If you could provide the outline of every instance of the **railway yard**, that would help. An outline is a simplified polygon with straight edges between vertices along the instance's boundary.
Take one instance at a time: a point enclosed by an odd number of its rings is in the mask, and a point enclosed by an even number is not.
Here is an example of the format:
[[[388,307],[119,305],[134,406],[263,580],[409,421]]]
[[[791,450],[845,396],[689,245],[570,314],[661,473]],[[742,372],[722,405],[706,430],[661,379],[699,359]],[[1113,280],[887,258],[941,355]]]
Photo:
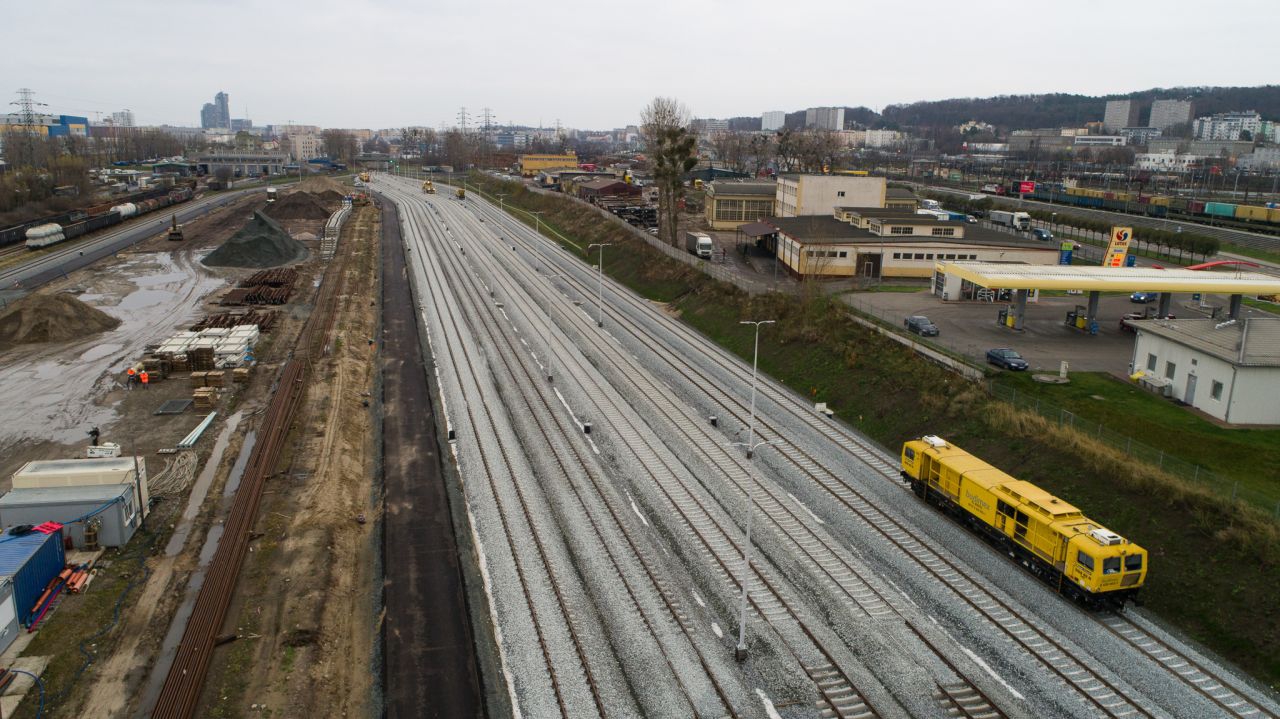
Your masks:
[[[269,205],[261,190],[194,199],[182,208],[183,244],[166,240],[167,213],[27,256],[0,255],[7,303],[67,295],[119,322],[0,350],[0,483],[32,461],[83,456],[89,429],[146,459],[153,507],[129,544],[82,560],[97,585],[49,602],[48,615],[5,652],[3,665],[42,675],[40,686],[20,675],[5,690],[2,716],[819,717],[1280,717],[1277,694],[1141,608],[1095,610],[1069,601],[996,548],[914,495],[902,479],[899,448],[882,446],[690,327],[669,306],[642,298],[597,269],[581,249],[553,241],[475,192],[377,173],[365,183],[373,198],[342,204],[352,186],[312,179]],[[257,344],[223,352],[221,343],[249,322]],[[196,408],[155,415],[162,402],[195,400]],[[138,387],[124,373],[136,366],[157,379]]]

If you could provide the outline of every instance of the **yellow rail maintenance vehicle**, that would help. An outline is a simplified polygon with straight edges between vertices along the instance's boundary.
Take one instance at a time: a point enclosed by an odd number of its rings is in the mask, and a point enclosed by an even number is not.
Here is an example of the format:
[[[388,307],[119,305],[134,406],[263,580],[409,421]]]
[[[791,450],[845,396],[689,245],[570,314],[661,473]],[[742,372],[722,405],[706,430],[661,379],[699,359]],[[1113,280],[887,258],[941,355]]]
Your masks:
[[[435,194],[435,189],[432,180],[425,180],[422,185],[422,191],[426,194]]]
[[[465,200],[465,190],[459,187],[456,191],[456,197],[460,200]]]
[[[358,176],[359,180],[363,183],[367,183],[370,182],[370,174],[367,172],[361,172]]]
[[[920,498],[947,511],[975,531],[989,539],[1062,594],[1093,608],[1122,608],[1127,600],[1137,601],[1137,594],[1144,582],[1148,566],[1147,551],[1085,516],[1082,511],[1029,482],[1018,480],[965,451],[934,435],[904,443],[901,458],[902,476]]]

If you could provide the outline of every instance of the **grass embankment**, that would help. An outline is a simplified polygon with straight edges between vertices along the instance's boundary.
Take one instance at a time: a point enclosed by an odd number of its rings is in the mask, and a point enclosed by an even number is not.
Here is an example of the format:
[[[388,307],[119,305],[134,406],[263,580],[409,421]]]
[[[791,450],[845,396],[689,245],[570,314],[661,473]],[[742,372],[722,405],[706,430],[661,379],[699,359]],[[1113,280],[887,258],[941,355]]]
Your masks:
[[[752,298],[733,287],[694,273],[590,210],[561,197],[533,193],[519,185],[473,176],[487,191],[506,193],[506,204],[544,212],[543,218],[580,245],[608,240],[605,271],[651,300],[670,302],[684,321],[745,359],[750,359],[753,334],[739,319],[778,319],[761,337],[760,368],[808,398],[827,402],[841,419],[894,449],[904,440],[927,433],[942,435],[1020,478],[1030,480],[1084,508],[1093,517],[1150,549],[1152,569],[1145,592],[1147,607],[1273,686],[1280,684],[1280,613],[1275,612],[1274,588],[1280,585],[1280,528],[1265,514],[1219,497],[1124,456],[1089,437],[993,399],[979,387],[913,355],[911,351],[846,319],[847,308],[819,292]]]

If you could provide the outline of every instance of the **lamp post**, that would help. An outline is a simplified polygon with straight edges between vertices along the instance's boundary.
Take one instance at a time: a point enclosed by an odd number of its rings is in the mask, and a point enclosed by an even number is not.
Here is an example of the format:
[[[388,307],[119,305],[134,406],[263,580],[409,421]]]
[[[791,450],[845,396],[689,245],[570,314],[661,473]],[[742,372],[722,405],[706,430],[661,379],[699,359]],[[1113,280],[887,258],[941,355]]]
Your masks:
[[[1056,223],[1056,212],[1051,212],[1050,229],[1050,234],[1054,236],[1054,231]]]
[[[599,314],[598,327],[603,327],[602,281],[603,259],[603,248],[611,245],[614,243],[592,243],[587,248],[588,254],[592,248],[599,248],[599,259],[597,267],[598,273],[598,310]]]
[[[540,235],[540,215],[545,211],[530,211],[529,214],[535,216],[535,228],[536,232]]]
[[[500,204],[500,210],[505,212],[504,199],[507,195],[505,194],[499,194],[495,195],[499,198]]]
[[[743,554],[742,588],[740,602],[739,633],[738,641],[735,651],[735,657],[740,661],[746,658],[745,630],[748,593],[747,586],[751,555],[751,532],[754,509],[754,499],[748,489],[748,506]],[[740,321],[740,324],[750,324],[755,326],[750,403],[750,418],[748,430],[748,440],[744,443],[733,443],[745,447],[748,461],[752,459],[756,448],[764,444],[770,444],[777,440],[766,442],[755,442],[754,428],[755,424],[755,403],[757,380],[759,335],[761,325],[776,323],[775,319],[761,321]]]

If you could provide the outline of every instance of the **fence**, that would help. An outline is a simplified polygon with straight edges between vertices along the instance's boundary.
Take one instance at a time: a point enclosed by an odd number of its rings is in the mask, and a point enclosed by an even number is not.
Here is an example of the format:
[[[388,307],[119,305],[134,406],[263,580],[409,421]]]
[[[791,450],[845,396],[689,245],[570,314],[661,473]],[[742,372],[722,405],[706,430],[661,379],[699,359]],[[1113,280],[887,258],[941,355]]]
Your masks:
[[[1155,466],[1167,473],[1206,488],[1220,496],[1247,503],[1271,514],[1272,518],[1280,522],[1280,499],[1239,484],[1236,480],[1224,477],[1201,466],[1191,463],[1111,430],[1102,424],[1083,419],[1069,410],[1044,401],[1037,397],[988,380],[985,387],[991,395],[1018,408],[1032,411],[1060,426],[1073,428],[1130,457]]]

